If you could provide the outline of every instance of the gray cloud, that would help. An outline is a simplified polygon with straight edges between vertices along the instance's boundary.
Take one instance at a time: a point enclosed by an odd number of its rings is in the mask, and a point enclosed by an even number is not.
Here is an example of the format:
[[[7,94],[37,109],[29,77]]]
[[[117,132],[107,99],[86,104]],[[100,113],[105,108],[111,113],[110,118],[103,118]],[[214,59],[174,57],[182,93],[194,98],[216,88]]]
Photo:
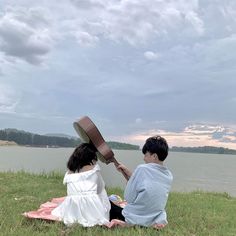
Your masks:
[[[177,4],[175,0],[170,2],[162,1],[141,0],[125,1],[101,1],[95,0],[91,1],[73,0],[72,3],[74,3],[78,11],[79,17],[75,17],[75,21],[74,24],[78,31],[83,31],[98,37],[102,37],[116,41],[122,41],[130,43],[131,45],[144,44],[155,38],[164,38],[166,41],[170,39],[170,34],[175,36],[175,40],[180,40],[186,38],[192,38],[204,34],[204,23],[200,17],[198,11],[198,6],[194,0],[184,4],[180,0]],[[87,10],[85,15],[84,9]],[[91,14],[87,14],[89,10]]]
[[[90,10],[96,8],[104,8],[105,4],[104,6],[105,0],[101,1],[103,0],[70,0],[77,8],[78,6],[78,9],[86,10]]]
[[[65,2],[20,0],[22,7],[11,7],[0,14],[0,52],[2,73],[0,82],[12,88],[13,94],[5,93],[1,103],[2,111],[15,111],[14,119],[5,115],[1,120],[1,125],[14,124],[34,129],[44,126],[48,128],[61,129],[72,131],[71,123],[74,119],[86,114],[92,117],[104,131],[104,135],[115,136],[138,134],[151,134],[150,130],[158,131],[162,130],[163,134],[172,135],[181,142],[184,135],[190,135],[189,140],[203,142],[225,140],[234,142],[235,133],[231,134],[226,130],[209,131],[209,124],[217,124],[221,127],[235,127],[236,106],[235,99],[235,66],[236,4],[234,0],[220,1],[173,0],[169,1],[159,0],[102,1],[98,0]],[[191,124],[202,124],[206,126],[206,130],[196,127],[197,135],[182,131]],[[9,0],[8,5],[19,5],[19,1]],[[55,126],[52,119],[56,117],[61,117]],[[33,67],[29,64],[41,64],[45,66]],[[14,106],[14,99],[18,104]],[[200,131],[205,132],[201,136]]]
[[[47,26],[47,20],[42,13],[43,13],[43,10],[38,8],[30,8],[29,10],[25,8],[15,8],[17,9],[10,8],[6,8],[6,10],[0,18],[0,49],[6,56],[24,60],[32,64],[40,64],[43,60],[46,55],[50,52],[52,45],[52,39],[49,30]]]
[[[16,109],[15,111],[18,102],[17,99],[16,92],[10,87],[4,84],[0,84],[0,113],[7,113],[11,114],[16,112]]]

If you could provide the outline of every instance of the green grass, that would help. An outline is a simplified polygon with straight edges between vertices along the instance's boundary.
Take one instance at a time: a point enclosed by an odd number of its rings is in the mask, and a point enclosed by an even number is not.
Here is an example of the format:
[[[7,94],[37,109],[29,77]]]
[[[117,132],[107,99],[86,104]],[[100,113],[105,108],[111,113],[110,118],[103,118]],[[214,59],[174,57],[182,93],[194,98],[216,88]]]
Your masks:
[[[143,235],[147,236],[149,235],[204,236],[206,235],[213,236],[217,235],[222,236],[236,236],[236,198],[232,198],[227,194],[197,192],[187,193],[180,193],[172,192],[169,197],[167,209],[169,223],[167,227],[159,231],[149,228],[138,227],[107,229],[102,227],[84,228],[78,225],[71,227],[67,227],[62,223],[31,219],[27,219],[21,215],[23,212],[37,209],[41,203],[45,202],[55,197],[66,196],[66,189],[62,184],[63,174],[55,173],[36,175],[22,172],[14,173],[9,172],[0,174],[0,235],[31,235],[35,236],[40,235],[92,235],[119,235],[130,236]],[[108,194],[115,193],[122,196],[122,190],[118,189],[108,189]]]

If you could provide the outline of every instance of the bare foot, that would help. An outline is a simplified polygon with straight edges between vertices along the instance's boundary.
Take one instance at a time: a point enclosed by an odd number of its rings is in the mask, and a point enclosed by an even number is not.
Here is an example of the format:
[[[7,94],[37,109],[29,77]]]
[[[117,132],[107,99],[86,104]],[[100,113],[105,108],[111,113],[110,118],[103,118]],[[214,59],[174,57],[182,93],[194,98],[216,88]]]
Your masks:
[[[155,224],[151,226],[156,229],[161,229],[165,227],[167,225],[163,224]]]
[[[129,225],[125,222],[117,219],[113,219],[111,222],[106,225],[108,228],[121,227],[128,227]]]

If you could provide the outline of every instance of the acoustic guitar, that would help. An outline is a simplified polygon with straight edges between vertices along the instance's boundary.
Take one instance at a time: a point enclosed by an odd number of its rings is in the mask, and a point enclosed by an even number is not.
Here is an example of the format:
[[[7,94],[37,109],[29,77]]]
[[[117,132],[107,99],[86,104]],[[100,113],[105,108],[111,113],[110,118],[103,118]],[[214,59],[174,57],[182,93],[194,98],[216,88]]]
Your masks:
[[[120,163],[115,159],[113,151],[110,148],[105,141],[98,129],[92,121],[88,116],[85,116],[80,119],[74,122],[73,125],[76,131],[82,140],[87,143],[92,143],[95,147],[97,149],[97,153],[96,153],[99,160],[107,164],[111,163],[112,162],[116,166],[120,165]],[[122,173],[126,179],[127,180],[129,179],[129,175],[128,177],[125,172],[122,171]]]

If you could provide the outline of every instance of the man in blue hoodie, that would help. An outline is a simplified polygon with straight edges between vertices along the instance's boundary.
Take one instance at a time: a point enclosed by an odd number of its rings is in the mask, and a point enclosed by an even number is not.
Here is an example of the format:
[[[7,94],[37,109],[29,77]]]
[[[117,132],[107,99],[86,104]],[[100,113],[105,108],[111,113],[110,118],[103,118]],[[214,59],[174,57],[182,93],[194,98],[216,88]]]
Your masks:
[[[118,219],[124,221],[126,225],[154,226],[156,228],[165,226],[168,223],[165,209],[173,178],[173,177],[169,169],[162,164],[168,155],[168,145],[165,139],[160,136],[155,136],[147,139],[142,149],[145,164],[138,165],[133,173],[122,164],[117,167],[118,171],[123,171],[129,178],[125,190],[124,197],[128,204],[123,209],[113,205],[110,212],[110,219]]]

